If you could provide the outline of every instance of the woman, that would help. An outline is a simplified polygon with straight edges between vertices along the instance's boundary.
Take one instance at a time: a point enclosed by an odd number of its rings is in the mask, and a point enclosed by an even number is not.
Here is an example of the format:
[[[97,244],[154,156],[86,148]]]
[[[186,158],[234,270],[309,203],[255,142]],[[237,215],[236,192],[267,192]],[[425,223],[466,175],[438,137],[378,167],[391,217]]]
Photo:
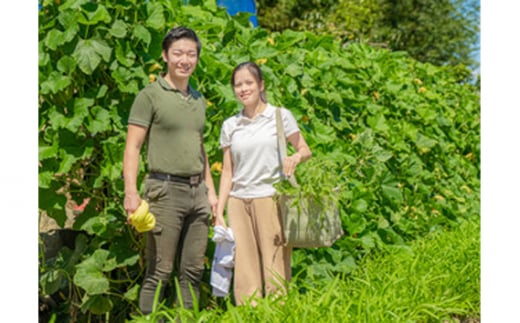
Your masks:
[[[246,62],[237,66],[233,72],[231,82],[236,96],[243,106],[242,111],[224,121],[221,132],[220,143],[223,150],[223,165],[220,183],[218,206],[214,225],[226,226],[223,214],[227,203],[228,220],[235,237],[236,248],[235,253],[234,296],[237,304],[241,305],[253,298],[278,292],[285,293],[285,281],[289,281],[291,277],[290,259],[292,250],[284,245],[284,241],[279,212],[273,197],[276,191],[273,185],[285,176],[292,176],[297,165],[311,157],[311,153],[307,144],[302,136],[295,119],[289,110],[281,107],[281,112],[285,135],[297,152],[283,160],[283,168],[279,165],[277,141],[276,119],[275,114],[276,108],[267,102],[264,87],[264,82],[260,68],[255,63]]]

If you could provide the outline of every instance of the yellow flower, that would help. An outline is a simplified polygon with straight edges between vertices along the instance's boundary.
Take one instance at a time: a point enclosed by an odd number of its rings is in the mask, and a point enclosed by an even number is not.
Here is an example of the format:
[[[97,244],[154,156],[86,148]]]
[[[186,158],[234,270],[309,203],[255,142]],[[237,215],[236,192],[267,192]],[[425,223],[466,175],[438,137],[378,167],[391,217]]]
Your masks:
[[[222,171],[222,163],[220,162],[214,162],[211,166],[211,171],[221,173]]]
[[[156,63],[152,65],[149,70],[150,73],[156,70],[162,70],[162,66],[158,63]]]
[[[443,201],[446,199],[441,195],[438,194],[434,196],[434,200],[435,199],[439,201]]]
[[[419,85],[422,85],[423,83],[420,79],[416,78],[415,80],[414,78],[414,82]]]
[[[267,62],[267,58],[261,58],[256,60],[256,64],[261,65],[266,63]]]
[[[471,190],[468,186],[464,185],[460,187],[462,188],[460,189],[464,189],[467,193],[471,193]]]
[[[425,154],[429,152],[430,150],[430,149],[426,147],[423,147],[419,149],[419,151],[421,154]]]
[[[207,100],[206,99],[206,103],[208,107],[213,105],[213,103],[211,101]]]
[[[270,43],[272,45],[276,44],[275,43],[273,38],[269,37],[267,40],[269,44]]]
[[[149,81],[150,83],[154,83],[156,80],[156,75],[154,74],[150,74],[149,77]]]
[[[378,98],[379,100],[380,95],[376,90],[374,93],[373,91],[373,96],[377,102]]]
[[[428,90],[424,87],[420,87],[418,90],[419,93],[423,93],[427,91]]]

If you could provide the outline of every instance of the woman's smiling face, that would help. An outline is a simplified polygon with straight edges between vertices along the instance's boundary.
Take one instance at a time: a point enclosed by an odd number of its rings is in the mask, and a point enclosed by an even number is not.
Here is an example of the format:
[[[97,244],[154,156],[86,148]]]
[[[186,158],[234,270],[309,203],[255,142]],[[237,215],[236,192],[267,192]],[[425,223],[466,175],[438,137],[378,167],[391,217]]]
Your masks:
[[[235,94],[242,104],[246,107],[254,107],[258,105],[261,99],[261,93],[264,89],[263,80],[260,84],[255,76],[246,68],[242,68],[236,72],[234,78],[234,84],[233,86]]]

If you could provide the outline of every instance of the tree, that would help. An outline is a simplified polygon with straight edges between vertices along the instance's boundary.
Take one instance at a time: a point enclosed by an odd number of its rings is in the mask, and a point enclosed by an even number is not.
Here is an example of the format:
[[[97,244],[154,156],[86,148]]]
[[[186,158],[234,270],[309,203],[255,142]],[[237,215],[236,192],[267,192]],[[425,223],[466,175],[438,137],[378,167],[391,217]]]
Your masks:
[[[312,0],[301,4],[295,0],[258,0],[258,19],[260,25],[272,31],[281,31],[285,29],[306,30],[334,35],[345,43],[354,42],[362,42],[399,51],[406,51],[415,59],[437,65],[461,65],[474,68],[477,64],[472,57],[479,32],[479,1],[475,0],[344,0],[337,1],[321,0]]]
[[[295,0],[260,0],[257,7],[259,24],[263,27],[273,32],[278,31],[280,32],[286,29],[291,29],[300,31],[305,30],[310,30],[318,32],[329,31],[326,26],[327,20],[338,3],[338,1],[330,0],[309,0],[304,2]]]
[[[456,65],[461,64],[472,67],[475,63],[471,57],[477,37],[479,25],[477,15],[479,8],[475,1],[453,0],[439,0],[435,1],[425,0],[385,0],[382,9],[383,14],[378,21],[377,31],[373,39],[377,42],[387,43],[389,48],[396,50],[404,50],[419,61],[428,62],[438,65]]]

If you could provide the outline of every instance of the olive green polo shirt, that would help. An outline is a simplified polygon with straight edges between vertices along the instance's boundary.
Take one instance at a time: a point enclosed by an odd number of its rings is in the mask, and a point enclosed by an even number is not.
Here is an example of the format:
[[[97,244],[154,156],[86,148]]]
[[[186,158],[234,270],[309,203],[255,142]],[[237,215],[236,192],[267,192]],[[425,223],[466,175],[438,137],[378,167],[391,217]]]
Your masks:
[[[157,81],[147,86],[138,93],[131,108],[128,123],[141,126],[148,129],[146,141],[147,147],[147,167],[149,172],[158,172],[167,173],[179,176],[189,176],[203,173],[204,159],[202,151],[202,141],[205,122],[206,101],[202,95],[190,86],[188,97],[184,96],[179,90],[173,89],[163,77],[159,77]]]

